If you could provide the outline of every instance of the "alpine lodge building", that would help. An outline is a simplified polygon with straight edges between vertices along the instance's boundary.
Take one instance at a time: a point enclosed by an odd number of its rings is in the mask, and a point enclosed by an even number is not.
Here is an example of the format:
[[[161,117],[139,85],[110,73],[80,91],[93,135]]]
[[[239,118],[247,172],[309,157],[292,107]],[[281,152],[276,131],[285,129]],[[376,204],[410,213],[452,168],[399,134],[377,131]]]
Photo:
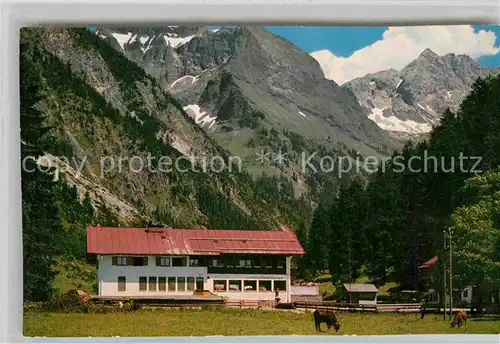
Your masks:
[[[291,302],[291,260],[293,256],[304,255],[304,250],[291,230],[223,230],[189,229],[134,228],[126,227],[87,227],[87,253],[97,255],[98,297],[148,297],[163,298],[189,296],[205,291],[227,299],[240,300],[274,300],[276,290],[282,302]]]

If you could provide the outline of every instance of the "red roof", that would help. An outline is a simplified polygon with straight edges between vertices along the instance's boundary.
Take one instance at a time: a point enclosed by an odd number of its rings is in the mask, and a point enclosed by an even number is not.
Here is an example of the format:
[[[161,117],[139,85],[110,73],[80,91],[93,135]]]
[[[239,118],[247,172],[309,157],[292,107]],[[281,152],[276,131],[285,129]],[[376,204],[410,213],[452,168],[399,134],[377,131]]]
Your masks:
[[[421,264],[419,268],[426,268],[435,264],[438,262],[438,256],[435,256],[429,260],[425,262],[422,265]]]
[[[87,227],[87,252],[95,254],[139,254],[158,255],[162,254],[173,255],[216,255],[230,253],[253,254],[272,254],[303,255],[304,251],[293,231],[273,230],[223,230],[189,229],[138,228],[124,227]]]

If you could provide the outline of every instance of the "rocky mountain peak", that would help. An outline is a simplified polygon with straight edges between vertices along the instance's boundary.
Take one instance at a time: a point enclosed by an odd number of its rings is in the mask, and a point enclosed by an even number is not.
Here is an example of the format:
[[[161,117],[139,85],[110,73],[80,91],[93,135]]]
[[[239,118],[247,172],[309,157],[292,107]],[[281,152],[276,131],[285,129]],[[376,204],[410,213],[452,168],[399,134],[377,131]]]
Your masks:
[[[393,72],[383,71],[350,81],[342,86],[350,89],[367,111],[368,117],[374,121],[380,127],[394,134],[400,138],[401,134],[418,135],[427,133],[438,123],[444,111],[449,108],[453,111],[457,110],[460,103],[469,91],[472,84],[477,78],[498,73],[498,69],[482,67],[468,55],[447,54],[442,57],[427,47],[419,56],[400,71]]]
[[[426,60],[435,60],[439,58],[439,55],[429,48],[427,48],[423,50],[417,58],[417,62],[419,60],[425,59]]]

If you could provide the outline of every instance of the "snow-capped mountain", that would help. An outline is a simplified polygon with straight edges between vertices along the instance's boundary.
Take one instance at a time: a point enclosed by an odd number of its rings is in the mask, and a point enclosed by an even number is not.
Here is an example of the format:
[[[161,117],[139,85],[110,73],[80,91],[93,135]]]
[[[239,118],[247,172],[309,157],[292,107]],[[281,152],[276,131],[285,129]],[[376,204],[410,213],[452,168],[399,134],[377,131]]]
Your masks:
[[[367,116],[381,128],[390,132],[396,136],[407,134],[406,136],[426,134],[431,131],[434,125],[438,124],[443,113],[448,108],[455,112],[464,98],[470,90],[473,83],[478,77],[485,77],[499,72],[499,68],[489,68],[480,66],[475,60],[466,55],[448,54],[440,57],[430,49],[426,49],[413,61],[400,71],[392,69],[364,76],[345,83],[342,87],[355,95],[366,110]]]
[[[220,136],[231,136],[244,130],[256,130],[260,122],[266,122],[265,126],[293,131],[305,137],[330,137],[338,144],[370,155],[397,148],[398,144],[390,138],[364,115],[364,111],[352,94],[343,90],[333,81],[324,78],[320,65],[315,59],[286,40],[260,27],[238,27],[209,30],[203,27],[162,26],[154,28],[105,28],[96,30],[99,37],[113,42],[113,46],[158,79],[164,88],[179,99],[185,110],[198,123],[210,131],[217,131]]]
[[[150,74],[158,79],[163,86],[167,87],[176,80],[183,76],[190,75],[197,75],[208,68],[215,67],[224,61],[225,55],[221,52],[225,50],[229,54],[231,47],[227,45],[223,48],[224,42],[223,37],[227,36],[224,29],[220,30],[217,36],[208,34],[218,30],[208,30],[202,27],[194,26],[159,26],[155,27],[132,27],[110,28],[98,28],[96,32],[98,36],[108,41],[114,47],[124,53],[127,57],[141,66]],[[193,55],[193,47],[185,49],[194,38],[198,38],[195,44],[198,51]],[[216,48],[218,53],[216,58],[211,52]],[[207,40],[206,38],[215,38],[219,40]]]
[[[197,26],[170,26],[144,27],[128,27],[98,28],[95,33],[101,38],[107,41],[116,49],[120,51],[131,60],[139,65],[158,80],[163,88],[170,92],[192,86],[202,77],[222,64],[226,62],[233,51],[233,39],[231,31],[225,29],[215,30],[210,30]],[[214,130],[217,117],[202,109],[195,103],[183,102],[184,110],[200,125],[209,130]]]

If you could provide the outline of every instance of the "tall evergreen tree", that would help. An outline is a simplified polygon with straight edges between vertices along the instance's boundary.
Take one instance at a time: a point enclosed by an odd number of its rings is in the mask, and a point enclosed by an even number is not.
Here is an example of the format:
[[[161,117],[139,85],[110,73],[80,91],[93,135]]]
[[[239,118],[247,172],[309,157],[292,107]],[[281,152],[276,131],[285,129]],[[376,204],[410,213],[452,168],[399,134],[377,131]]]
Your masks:
[[[41,81],[37,72],[36,66],[31,64],[30,54],[36,54],[36,51],[27,51],[26,46],[21,44],[20,94],[21,126],[22,202],[23,240],[23,256],[24,300],[39,301],[47,300],[53,292],[51,284],[55,274],[52,268],[53,259],[56,252],[55,245],[55,239],[61,229],[56,206],[54,205],[55,199],[52,189],[54,184],[53,177],[41,171],[38,167],[35,159],[43,155],[42,146],[47,139],[46,134],[48,129],[44,124],[42,114],[34,107],[40,98],[39,91]]]

